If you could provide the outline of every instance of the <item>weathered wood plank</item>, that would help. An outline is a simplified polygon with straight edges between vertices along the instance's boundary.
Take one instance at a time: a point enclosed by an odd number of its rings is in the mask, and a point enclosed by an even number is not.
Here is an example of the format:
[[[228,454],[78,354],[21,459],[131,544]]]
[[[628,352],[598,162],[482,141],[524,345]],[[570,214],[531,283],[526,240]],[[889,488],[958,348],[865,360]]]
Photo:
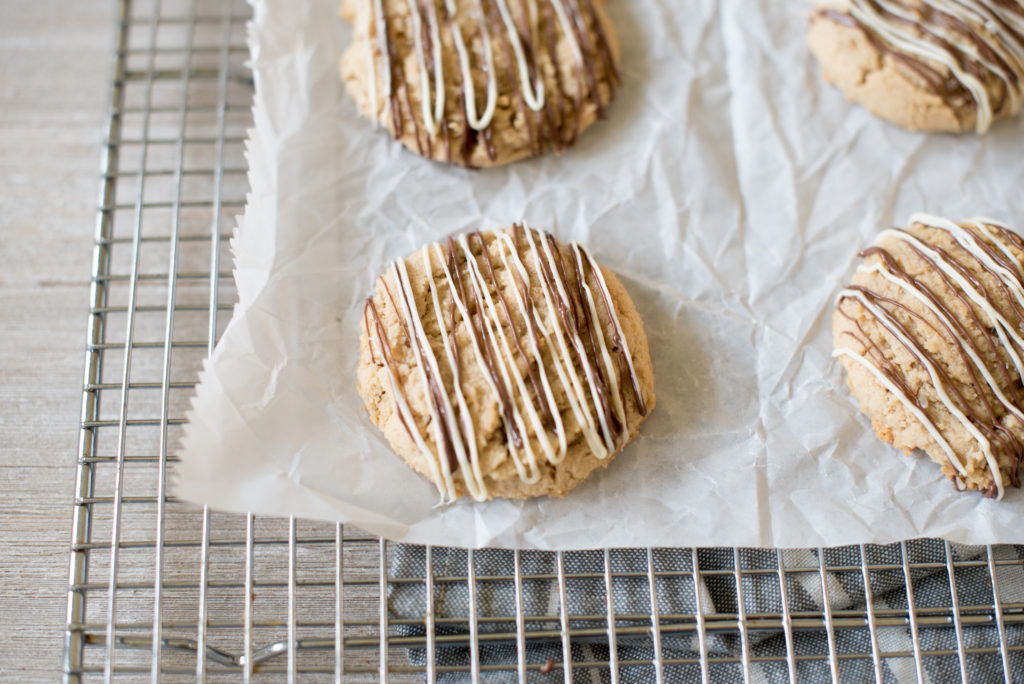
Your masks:
[[[9,0],[0,4],[0,511],[0,587],[0,681],[51,682],[60,680],[73,492],[100,150],[105,130],[115,2],[68,2],[60,0]],[[210,629],[210,643],[234,654],[242,651],[240,623],[244,606],[244,516],[215,513],[212,519],[208,612],[211,622],[230,626]],[[164,592],[165,635],[192,638],[197,611],[201,511],[171,502],[166,511],[164,579],[176,586]],[[256,518],[254,614],[259,623],[253,640],[257,648],[283,638],[287,613],[287,520]],[[333,633],[334,526],[299,521],[298,580],[316,584],[299,589],[298,621],[319,623],[300,630],[300,636],[330,637]],[[373,540],[345,545],[345,613],[348,637],[376,635],[379,548]],[[118,623],[150,625],[155,549],[145,546],[122,551],[118,581],[132,588],[119,592]],[[105,623],[111,506],[95,505],[91,558],[86,621]],[[125,506],[121,541],[146,545],[156,537],[155,505],[134,503]],[[149,460],[126,468],[125,494],[153,496],[157,467]],[[132,399],[133,415],[158,415],[159,392],[145,389]],[[164,320],[158,315],[137,323],[138,341],[161,341]],[[184,271],[206,268],[206,243],[182,249]],[[176,323],[176,339],[205,340],[204,318]],[[159,376],[159,354],[145,353],[138,356],[134,368],[147,378]],[[117,663],[149,668],[149,652],[117,649]],[[345,658],[348,668],[374,667],[374,651],[349,649]],[[202,350],[176,358],[175,371],[194,376]],[[114,418],[120,390],[103,390],[101,418]],[[112,465],[97,466],[96,495],[110,494]],[[206,303],[201,284],[179,286],[179,301]],[[140,290],[145,303],[164,304],[162,284],[147,283]],[[330,651],[302,655],[300,663],[330,667],[334,655]],[[164,663],[191,668],[195,657],[165,652]],[[114,249],[114,271],[127,272],[126,249]],[[119,380],[121,349],[110,351],[114,371],[108,379]],[[151,439],[133,455],[152,458],[158,451]],[[101,648],[87,652],[88,666],[102,668]],[[236,174],[224,182],[236,196],[245,176]],[[103,433],[101,456],[112,456],[112,433]],[[227,166],[241,168],[240,146],[233,146]],[[173,397],[172,411],[179,416],[185,398]],[[392,663],[404,664],[404,652],[393,648]],[[164,0],[179,15],[187,4]],[[349,678],[353,681],[376,681],[373,673]],[[224,247],[221,268],[230,270],[229,253]],[[419,681],[420,677],[396,677],[392,681]],[[195,233],[206,229],[205,225],[187,227]],[[165,93],[173,106],[178,95]]]
[[[114,2],[66,2],[59,0],[10,0],[0,4],[0,329],[0,580],[5,589],[0,594],[0,680],[47,683],[60,680],[70,520],[88,292],[87,288],[98,178],[99,144],[102,140],[112,40]]]

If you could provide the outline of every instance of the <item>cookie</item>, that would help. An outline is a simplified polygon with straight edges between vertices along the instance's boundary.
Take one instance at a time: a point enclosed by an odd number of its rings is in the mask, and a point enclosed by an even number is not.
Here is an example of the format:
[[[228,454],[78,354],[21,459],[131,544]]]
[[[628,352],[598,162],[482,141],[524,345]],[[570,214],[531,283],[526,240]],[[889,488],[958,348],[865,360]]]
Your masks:
[[[354,39],[341,60],[341,77],[363,115],[385,127],[402,145],[429,159],[469,167],[491,167],[550,152],[560,153],[572,145],[582,131],[604,115],[619,82],[619,50],[612,25],[602,8],[603,0],[344,0],[341,13],[354,24]]]
[[[913,131],[986,133],[995,121],[1016,115],[1024,99],[1024,4],[1017,0],[822,0],[811,15],[807,42],[822,66],[824,78],[844,92],[847,98],[886,120]]]
[[[1019,471],[1024,450],[1024,250],[1024,239],[1004,225],[989,219],[974,219],[958,223],[927,215],[916,215],[908,228],[882,231],[874,246],[861,253],[863,260],[850,285],[841,292],[833,319],[834,353],[847,372],[847,384],[881,439],[908,453],[919,448],[938,464],[959,489],[978,490],[1000,499],[1008,485],[1020,487]]]
[[[599,266],[589,251],[578,243],[561,244],[551,235],[518,225],[508,229],[467,234],[429,245],[406,259],[396,260],[377,281],[376,291],[364,306],[357,388],[372,421],[381,429],[394,451],[416,471],[436,484],[445,502],[467,495],[478,501],[499,498],[561,497],[611,460],[636,436],[641,423],[654,407],[653,374],[646,336],[633,302],[615,275]]]

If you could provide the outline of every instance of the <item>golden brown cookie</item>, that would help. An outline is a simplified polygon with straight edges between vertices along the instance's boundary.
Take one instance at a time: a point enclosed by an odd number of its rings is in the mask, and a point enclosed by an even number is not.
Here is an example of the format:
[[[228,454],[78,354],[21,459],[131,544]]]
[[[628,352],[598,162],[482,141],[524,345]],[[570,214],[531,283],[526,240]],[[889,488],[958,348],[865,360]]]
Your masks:
[[[587,249],[576,243],[562,244],[546,233],[518,226],[508,229],[467,234],[426,246],[409,258],[396,260],[378,280],[375,293],[365,304],[358,374],[358,391],[373,422],[383,431],[393,450],[417,472],[434,482],[446,501],[467,494],[476,500],[564,495],[595,470],[608,464],[637,434],[640,424],[654,407],[653,374],[646,336],[633,302],[615,275],[599,266]]]
[[[619,50],[612,25],[603,10],[603,0],[344,0],[341,13],[354,24],[354,39],[341,60],[341,76],[363,115],[383,125],[407,148],[429,159],[471,167],[495,166],[550,152],[560,153],[571,146],[581,132],[604,114],[617,86]]]
[[[908,228],[882,231],[874,246],[861,253],[864,260],[849,286],[841,293],[833,320],[835,354],[847,372],[847,383],[881,439],[908,453],[922,449],[960,489],[979,490],[1001,499],[1007,485],[1019,487],[1019,471],[1024,451],[1024,309],[1024,240],[1004,225],[986,218],[957,222],[926,215],[916,215]]]
[[[820,0],[811,16],[807,42],[822,66],[824,78],[842,90],[848,99],[867,108],[873,114],[908,129],[917,131],[985,133],[995,121],[1017,114],[1024,99],[1024,5],[1018,0]]]

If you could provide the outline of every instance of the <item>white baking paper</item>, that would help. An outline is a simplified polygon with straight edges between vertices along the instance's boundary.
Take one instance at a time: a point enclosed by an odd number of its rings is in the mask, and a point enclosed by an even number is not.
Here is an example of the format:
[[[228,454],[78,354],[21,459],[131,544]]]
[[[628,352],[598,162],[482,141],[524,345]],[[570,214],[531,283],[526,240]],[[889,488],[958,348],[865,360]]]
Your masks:
[[[349,36],[332,0],[259,0],[250,35],[256,84],[255,123],[248,145],[252,193],[233,244],[240,303],[201,379],[176,471],[177,495],[222,509],[338,520],[396,540],[449,545],[554,549],[662,545],[816,546],[937,536],[964,543],[1024,542],[1024,492],[1011,489],[1001,503],[956,492],[926,457],[906,458],[879,441],[849,395],[831,352],[830,318],[835,294],[876,232],[922,210],[957,218],[987,214],[1024,228],[1024,120],[1001,123],[986,137],[911,134],[876,120],[824,84],[804,44],[807,5],[776,0],[610,0],[623,49],[623,85],[607,120],[593,126],[567,154],[476,172],[446,167],[415,157],[359,116],[337,79],[337,63]],[[564,499],[437,506],[438,493],[394,456],[365,415],[354,387],[362,301],[387,263],[449,233],[525,221],[590,246],[597,258],[620,274],[646,323],[656,375],[657,408],[629,449]]]

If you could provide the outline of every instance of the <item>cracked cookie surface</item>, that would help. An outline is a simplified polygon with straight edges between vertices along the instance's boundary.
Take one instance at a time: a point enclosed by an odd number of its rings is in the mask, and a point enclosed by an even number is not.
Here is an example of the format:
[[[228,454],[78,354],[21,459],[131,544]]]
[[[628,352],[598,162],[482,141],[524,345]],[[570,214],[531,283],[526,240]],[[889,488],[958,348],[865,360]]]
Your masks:
[[[619,50],[613,26],[603,9],[603,0],[344,0],[341,13],[354,25],[354,40],[341,59],[341,77],[363,115],[385,127],[403,146],[428,159],[469,167],[495,166],[550,152],[560,153],[569,148],[580,134],[605,113],[619,83]]]
[[[426,246],[408,258],[396,260],[377,281],[376,292],[365,302],[357,388],[372,421],[382,430],[393,450],[421,475],[435,483],[445,501],[467,495],[474,499],[561,497],[615,457],[637,434],[641,423],[654,407],[653,370],[642,322],[628,293],[613,273],[599,266],[587,249],[576,243],[564,244],[537,230],[516,226],[509,229],[473,233]]]
[[[986,133],[995,121],[1017,115],[1024,101],[1024,5],[1017,0],[973,0],[969,2],[949,2],[945,0],[823,0],[812,11],[807,39],[810,48],[820,63],[825,80],[839,88],[849,100],[864,107],[877,116],[913,131]]]
[[[909,228],[882,231],[874,246],[861,253],[863,260],[850,285],[842,291],[833,319],[834,353],[846,371],[848,385],[880,438],[908,454],[917,448],[924,451],[958,487],[1001,498],[1007,486],[1019,486],[1019,471],[1024,448],[1024,238],[992,219],[974,219],[959,223],[923,214],[913,217]]]

